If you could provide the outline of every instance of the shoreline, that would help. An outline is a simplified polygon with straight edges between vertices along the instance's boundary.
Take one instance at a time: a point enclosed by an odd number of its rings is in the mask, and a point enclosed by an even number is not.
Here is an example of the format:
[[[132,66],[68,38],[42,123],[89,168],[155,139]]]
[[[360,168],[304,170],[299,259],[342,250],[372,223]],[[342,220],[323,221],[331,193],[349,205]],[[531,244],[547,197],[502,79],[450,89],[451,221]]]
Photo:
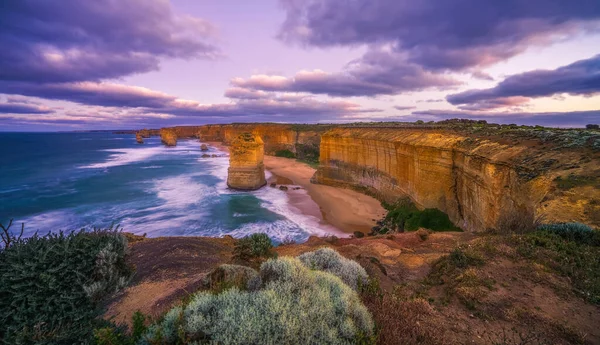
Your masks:
[[[269,186],[273,181],[279,185],[289,185],[298,186],[302,189],[296,190],[292,187],[287,191],[288,202],[302,214],[319,219],[319,223],[324,226],[333,226],[341,232],[349,235],[356,231],[366,233],[370,232],[372,227],[376,225],[376,221],[385,215],[386,211],[378,200],[374,198],[349,189],[311,183],[310,180],[316,170],[307,164],[294,159],[264,155],[264,161],[265,169],[269,171],[273,176],[268,179],[266,188],[274,188]],[[228,147],[219,142],[205,142],[222,151],[228,152]]]

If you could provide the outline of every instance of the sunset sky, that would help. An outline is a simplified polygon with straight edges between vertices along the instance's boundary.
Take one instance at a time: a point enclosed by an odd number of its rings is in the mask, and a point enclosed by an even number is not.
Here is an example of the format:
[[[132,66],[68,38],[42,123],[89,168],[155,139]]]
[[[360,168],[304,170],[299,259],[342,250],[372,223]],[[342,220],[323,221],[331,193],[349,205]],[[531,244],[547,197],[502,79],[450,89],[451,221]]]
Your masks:
[[[600,122],[600,1],[596,0],[240,0],[55,0],[2,0],[0,8],[0,131],[41,131],[134,128],[238,122],[321,122],[442,120],[448,118],[484,119],[492,122],[571,127]]]

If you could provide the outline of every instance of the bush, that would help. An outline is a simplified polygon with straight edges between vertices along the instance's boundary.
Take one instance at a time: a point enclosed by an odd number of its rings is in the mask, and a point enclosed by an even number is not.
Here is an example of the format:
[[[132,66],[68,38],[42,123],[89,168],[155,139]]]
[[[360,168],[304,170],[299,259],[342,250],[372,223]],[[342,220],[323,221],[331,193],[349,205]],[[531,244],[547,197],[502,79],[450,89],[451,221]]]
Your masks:
[[[6,343],[14,344],[47,343],[60,344],[91,343],[93,336],[93,330],[98,315],[97,300],[123,286],[131,275],[131,269],[126,265],[127,241],[118,230],[110,228],[106,230],[82,231],[66,234],[62,232],[43,236],[35,236],[17,241],[0,253],[0,324],[0,338]]]
[[[224,264],[212,271],[209,275],[209,282],[211,290],[218,292],[234,287],[243,290],[255,288],[256,281],[259,277],[257,272],[253,269],[245,266]]]
[[[275,152],[275,156],[279,157],[290,158],[295,158],[296,156],[293,152],[287,149],[282,149],[284,150],[279,150]]]
[[[583,244],[592,245],[596,246],[600,245],[600,232],[592,229],[591,227],[581,223],[556,223],[554,224],[546,224],[539,226],[538,230],[549,232],[557,235],[567,240]]]
[[[349,288],[338,278],[329,273],[311,270],[304,266],[301,261],[295,258],[284,257],[267,261],[261,267],[260,274],[263,279],[263,284],[260,290],[251,292],[243,291],[234,288],[217,295],[206,292],[197,293],[187,306],[177,307],[168,312],[162,321],[150,327],[140,343],[144,344],[177,344],[190,342],[228,344],[352,344],[362,337],[372,335],[373,329],[373,322],[369,313],[362,304],[356,292]]]
[[[394,205],[387,204],[383,206],[388,209],[388,213],[381,223],[381,228],[377,230],[377,233],[384,234],[393,231],[401,232],[408,231],[414,231],[420,228],[424,228],[435,231],[460,231],[460,228],[456,227],[450,220],[447,214],[437,209],[431,208],[420,211],[409,198],[405,198],[398,200]]]
[[[264,233],[257,233],[245,237],[240,239],[236,241],[234,249],[234,258],[241,260],[249,260],[253,258],[267,257],[271,257],[274,255],[272,251],[273,246],[271,241],[269,237]]]
[[[323,248],[315,251],[302,254],[298,258],[309,268],[327,272],[339,277],[342,281],[351,287],[356,290],[360,282],[366,283],[368,276],[366,272],[357,262],[345,258],[334,250],[329,248]]]

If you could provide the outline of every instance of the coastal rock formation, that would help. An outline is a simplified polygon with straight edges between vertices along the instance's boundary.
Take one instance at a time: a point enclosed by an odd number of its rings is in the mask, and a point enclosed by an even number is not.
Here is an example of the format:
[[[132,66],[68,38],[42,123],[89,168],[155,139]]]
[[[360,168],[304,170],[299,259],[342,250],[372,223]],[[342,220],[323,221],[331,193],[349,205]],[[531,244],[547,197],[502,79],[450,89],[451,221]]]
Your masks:
[[[230,164],[228,171],[227,185],[231,188],[243,190],[253,190],[258,189],[265,185],[266,183],[263,161],[264,151],[264,144],[261,138],[251,133],[243,133],[231,142],[230,155]]]
[[[458,132],[431,130],[368,128],[336,128],[322,135],[320,151],[320,165],[312,181],[316,183],[350,187],[376,196],[381,200],[392,202],[400,197],[409,196],[419,208],[437,208],[448,214],[451,220],[462,229],[472,231],[482,231],[501,227],[508,222],[535,217],[544,214],[548,221],[583,221],[584,211],[577,218],[565,217],[565,212],[547,213],[549,208],[568,209],[577,203],[586,204],[590,200],[569,201],[570,196],[553,195],[555,176],[561,171],[553,171],[550,167],[555,166],[560,167],[559,161],[579,160],[581,152],[570,150],[560,154],[553,152],[548,153],[520,144],[507,144],[494,140],[464,135]],[[590,189],[586,193],[600,194]]]
[[[197,133],[198,138],[203,141],[217,141],[229,144],[242,133],[251,133],[260,137],[264,143],[265,154],[270,155],[276,155],[282,151],[290,151],[297,158],[310,161],[318,162],[320,140],[321,134],[334,127],[330,125],[317,125],[267,124],[229,124],[225,125],[207,125],[199,127]]]
[[[136,134],[136,142],[140,144],[143,144],[144,143],[142,135],[138,132]]]
[[[167,128],[162,128],[160,131],[161,141],[164,145],[169,146],[176,146],[177,142],[177,138],[178,138],[176,133],[173,129]]]
[[[136,132],[136,136],[138,135],[142,137],[140,138],[149,138],[151,135],[151,130],[145,129],[143,129]]]
[[[201,148],[200,146],[201,151],[208,151],[208,146],[205,144],[201,144]]]

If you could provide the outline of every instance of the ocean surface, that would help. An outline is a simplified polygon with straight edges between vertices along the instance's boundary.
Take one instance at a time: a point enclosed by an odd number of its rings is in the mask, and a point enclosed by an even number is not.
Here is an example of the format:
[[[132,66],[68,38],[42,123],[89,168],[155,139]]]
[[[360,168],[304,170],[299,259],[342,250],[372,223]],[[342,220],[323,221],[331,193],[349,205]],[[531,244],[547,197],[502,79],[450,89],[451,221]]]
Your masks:
[[[228,155],[211,146],[208,154],[218,154],[216,158],[202,158],[198,140],[181,140],[175,148],[163,147],[158,137],[146,139],[144,144],[137,144],[133,135],[105,133],[0,133],[0,222],[6,224],[13,217],[20,230],[20,222],[25,223],[25,235],[31,235],[37,231],[41,234],[63,230],[67,231],[93,227],[106,227],[116,223],[126,231],[151,237],[166,236],[222,236],[227,234],[238,237],[258,232],[266,232],[276,243],[287,238],[302,241],[312,234],[322,235],[326,232],[315,217],[304,215],[288,203],[286,193],[275,188],[265,188],[252,192],[239,192],[228,189],[226,185]]]

